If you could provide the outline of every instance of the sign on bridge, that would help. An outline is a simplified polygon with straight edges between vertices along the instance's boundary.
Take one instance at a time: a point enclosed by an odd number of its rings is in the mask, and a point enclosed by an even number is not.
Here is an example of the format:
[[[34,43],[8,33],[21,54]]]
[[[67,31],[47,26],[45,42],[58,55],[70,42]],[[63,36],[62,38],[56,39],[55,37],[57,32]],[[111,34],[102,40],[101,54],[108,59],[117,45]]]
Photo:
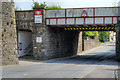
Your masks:
[[[53,10],[55,9],[46,10],[46,25],[95,25],[93,24],[97,25],[101,25],[106,24],[104,25],[113,24],[117,24],[118,22],[118,18],[119,20],[120,16],[118,16],[118,13],[119,7],[101,7],[99,8],[83,8],[67,9],[59,9]]]
[[[86,11],[84,9],[81,16],[81,17],[83,16],[85,16],[83,17],[88,16]]]
[[[35,10],[35,24],[39,24],[42,23],[42,10]]]

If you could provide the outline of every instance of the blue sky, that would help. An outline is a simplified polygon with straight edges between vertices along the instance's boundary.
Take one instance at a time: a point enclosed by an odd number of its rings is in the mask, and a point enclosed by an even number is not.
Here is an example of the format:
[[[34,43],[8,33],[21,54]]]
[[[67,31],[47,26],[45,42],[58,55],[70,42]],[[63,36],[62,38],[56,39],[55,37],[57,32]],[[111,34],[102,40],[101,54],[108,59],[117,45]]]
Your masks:
[[[118,1],[119,3],[120,0],[34,0],[37,1],[40,3],[46,2],[48,6],[55,5],[59,5],[63,8],[76,8],[91,7],[107,7],[116,6],[114,4],[118,5],[117,4]],[[21,8],[23,10],[30,10],[32,5],[32,0],[14,0],[15,2],[15,7]]]

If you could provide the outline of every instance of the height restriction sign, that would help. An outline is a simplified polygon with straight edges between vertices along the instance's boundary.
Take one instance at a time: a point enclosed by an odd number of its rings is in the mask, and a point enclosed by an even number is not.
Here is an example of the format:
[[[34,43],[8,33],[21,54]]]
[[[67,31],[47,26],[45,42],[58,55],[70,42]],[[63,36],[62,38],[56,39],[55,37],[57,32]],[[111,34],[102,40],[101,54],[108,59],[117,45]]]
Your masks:
[[[35,23],[38,24],[42,23],[42,10],[35,10],[35,15],[34,13],[35,17]]]

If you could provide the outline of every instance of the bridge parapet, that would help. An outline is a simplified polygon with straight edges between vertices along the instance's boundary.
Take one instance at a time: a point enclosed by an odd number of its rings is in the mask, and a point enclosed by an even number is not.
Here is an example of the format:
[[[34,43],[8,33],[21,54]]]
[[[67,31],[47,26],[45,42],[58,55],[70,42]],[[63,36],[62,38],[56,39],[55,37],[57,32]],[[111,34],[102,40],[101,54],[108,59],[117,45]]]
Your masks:
[[[54,9],[46,10],[46,25],[106,25],[117,24],[118,22],[118,18],[119,20],[120,16],[118,16],[118,11],[120,7],[99,7],[97,8],[81,8],[65,9]]]

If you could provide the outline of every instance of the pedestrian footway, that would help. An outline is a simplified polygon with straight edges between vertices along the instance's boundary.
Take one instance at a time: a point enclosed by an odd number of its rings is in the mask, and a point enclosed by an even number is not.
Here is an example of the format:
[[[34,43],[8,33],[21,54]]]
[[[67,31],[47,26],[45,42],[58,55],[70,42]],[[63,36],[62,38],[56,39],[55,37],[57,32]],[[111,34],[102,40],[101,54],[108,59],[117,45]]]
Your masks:
[[[32,32],[30,31],[18,31],[18,49],[19,57],[22,57],[28,55],[32,55],[33,53],[33,47],[32,36]]]

